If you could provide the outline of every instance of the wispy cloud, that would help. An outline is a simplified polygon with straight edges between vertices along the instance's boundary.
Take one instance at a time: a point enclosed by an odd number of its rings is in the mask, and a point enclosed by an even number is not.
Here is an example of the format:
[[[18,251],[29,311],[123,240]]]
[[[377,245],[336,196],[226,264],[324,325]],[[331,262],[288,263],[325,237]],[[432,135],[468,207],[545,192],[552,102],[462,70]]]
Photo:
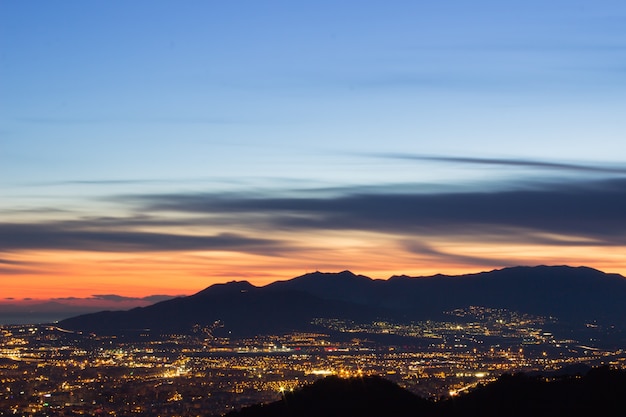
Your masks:
[[[494,257],[474,256],[448,252],[437,249],[430,245],[423,242],[408,239],[403,242],[403,246],[410,252],[419,255],[423,255],[437,259],[438,262],[444,262],[447,264],[474,265],[481,266],[487,265],[503,267],[513,265],[521,265],[525,263],[519,259],[507,259]]]
[[[271,256],[294,256],[320,244],[311,237],[328,232],[367,232],[383,234],[406,251],[469,264],[494,264],[496,259],[451,254],[438,247],[415,244],[435,237],[487,243],[523,243],[564,247],[587,246],[626,246],[626,192],[626,169],[601,165],[585,165],[518,159],[461,158],[413,155],[404,158],[429,160],[436,162],[523,167],[582,173],[567,180],[523,181],[482,189],[477,186],[436,188],[415,184],[337,187],[332,190],[289,190],[242,192],[140,194],[111,197],[110,201],[119,205],[120,212],[133,213],[126,216],[95,216],[63,221],[36,221],[16,223],[0,223],[0,251],[47,250],[70,250],[104,252],[226,251]],[[26,266],[6,255],[0,262],[11,273],[25,273]]]
[[[109,117],[85,117],[81,118],[75,117],[25,117],[15,118],[14,120],[21,123],[48,125],[98,125],[115,123],[130,124],[137,124],[182,125],[196,124],[203,125],[226,125],[244,123],[246,121],[225,117],[175,117],[163,115],[164,116],[144,117],[133,117],[112,115]]]
[[[539,232],[552,233],[589,238],[590,244],[607,245],[626,245],[626,224],[623,220],[626,212],[626,179],[609,179],[595,181],[534,183],[526,189],[437,193],[359,193],[328,197],[294,198],[274,198],[270,196],[249,198],[242,196],[207,194],[193,194],[149,196],[136,197],[135,202],[141,202],[144,210],[155,212],[161,211],[226,216],[230,216],[231,222],[239,221],[252,228],[278,228],[284,230],[366,230],[404,235],[418,233],[426,235],[510,235],[511,240],[524,238],[524,230],[528,238]]]
[[[95,294],[88,299],[103,300],[115,302],[141,301],[145,301],[147,302],[154,303],[171,299],[176,297],[169,295],[152,295],[144,297],[131,297],[123,296],[115,294]]]
[[[273,255],[287,250],[287,243],[277,240],[249,237],[233,233],[221,233],[213,235],[187,235],[171,233],[161,233],[132,230],[110,230],[111,223],[102,223],[97,221],[69,222],[28,223],[14,224],[0,223],[0,250],[31,250],[35,249],[74,250],[109,252],[181,251],[196,250],[221,250]]]
[[[0,266],[1,264],[10,265],[23,265],[32,264],[28,262],[17,261],[13,260],[5,259],[0,258]]]
[[[0,267],[0,275],[8,275],[6,276],[15,275],[33,275],[46,274],[47,272],[41,270],[26,268],[16,268]]]
[[[501,166],[517,167],[526,168],[576,172],[585,173],[614,174],[619,174],[626,175],[626,166],[617,166],[606,164],[587,165],[526,159],[504,158],[489,158],[467,157],[441,156],[422,155],[400,154],[379,154],[378,157],[407,160],[441,162],[463,164]]]
[[[63,303],[74,304],[84,302],[94,304],[94,302],[101,301],[108,303],[117,304],[133,303],[143,305],[150,304],[171,299],[182,296],[183,295],[166,295],[158,294],[141,297],[133,297],[114,294],[95,294],[88,297],[77,297],[73,296],[52,298],[49,300]]]
[[[35,268],[40,264],[36,262],[19,261],[10,259],[0,258],[0,274],[13,275],[26,275],[45,274],[47,271]]]

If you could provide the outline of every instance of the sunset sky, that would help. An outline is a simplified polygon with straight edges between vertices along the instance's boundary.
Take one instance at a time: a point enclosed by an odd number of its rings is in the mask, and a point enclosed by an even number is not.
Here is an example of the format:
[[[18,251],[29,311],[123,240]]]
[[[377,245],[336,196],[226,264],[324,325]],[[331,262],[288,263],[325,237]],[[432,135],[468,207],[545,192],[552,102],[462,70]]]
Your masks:
[[[134,299],[159,294],[191,294],[217,282],[245,279],[258,285],[315,271],[349,271],[374,277],[475,272],[516,265],[570,264],[626,274],[626,4],[623,0],[433,1],[5,1],[0,2],[0,297],[5,303],[31,298],[102,300],[117,295]]]

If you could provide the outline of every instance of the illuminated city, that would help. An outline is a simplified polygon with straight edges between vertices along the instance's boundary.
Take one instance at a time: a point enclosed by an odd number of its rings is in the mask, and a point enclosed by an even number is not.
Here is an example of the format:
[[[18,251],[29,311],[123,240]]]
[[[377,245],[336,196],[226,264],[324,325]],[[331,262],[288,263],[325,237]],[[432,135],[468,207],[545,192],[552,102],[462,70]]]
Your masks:
[[[344,376],[381,375],[426,398],[434,399],[457,394],[481,382],[491,381],[503,373],[557,370],[575,364],[602,365],[623,368],[626,364],[626,352],[622,349],[604,349],[587,346],[581,341],[563,339],[545,329],[551,319],[477,306],[448,312],[449,321],[428,321],[402,325],[382,321],[358,324],[345,320],[319,319],[317,324],[328,329],[328,333],[293,333],[236,340],[211,337],[201,330],[192,335],[169,335],[156,339],[145,334],[130,340],[70,332],[54,325],[6,326],[1,327],[0,372],[1,378],[0,415],[54,416],[75,415],[134,415],[138,416],[219,415],[246,405],[281,399],[281,392],[293,389],[328,375]]]

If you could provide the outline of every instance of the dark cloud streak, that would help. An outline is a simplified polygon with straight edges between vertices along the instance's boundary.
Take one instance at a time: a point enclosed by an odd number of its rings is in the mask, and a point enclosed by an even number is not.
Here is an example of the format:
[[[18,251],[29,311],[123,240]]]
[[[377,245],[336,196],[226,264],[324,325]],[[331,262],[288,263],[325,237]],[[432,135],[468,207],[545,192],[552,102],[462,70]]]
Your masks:
[[[559,246],[626,246],[626,178],[615,178],[593,181],[577,181],[518,184],[509,190],[429,192],[418,187],[412,193],[408,187],[364,191],[363,187],[347,188],[341,194],[323,195],[313,192],[306,197],[289,197],[258,194],[208,193],[125,196],[117,198],[118,202],[143,214],[129,217],[93,217],[69,221],[22,223],[0,223],[0,251],[48,249],[117,252],[220,250],[276,256],[282,256],[306,247],[306,234],[327,230],[380,232],[395,235],[399,242],[415,239],[423,241],[434,236],[488,242],[520,242]],[[207,225],[213,230],[246,230],[245,234],[214,232],[210,235],[193,235],[173,233],[169,226],[201,229]],[[277,229],[295,237],[289,241],[270,238]],[[0,259],[0,263],[19,271],[16,261]],[[159,232],[144,232],[160,228]]]
[[[284,229],[363,230],[405,234],[411,233],[457,235],[500,235],[527,231],[529,235],[544,232],[587,238],[592,245],[626,245],[626,178],[597,181],[536,184],[526,189],[481,192],[417,193],[412,194],[400,193],[351,194],[322,198],[266,198],[205,194],[152,196],[142,197],[145,210],[194,213],[208,215],[229,215],[243,222],[249,219],[251,227],[262,225]],[[549,239],[542,238],[546,244]]]
[[[29,265],[33,263],[17,261],[5,259],[0,258],[0,265],[4,264],[5,265]]]
[[[415,254],[433,257],[441,261],[448,263],[467,265],[474,265],[481,266],[488,265],[502,267],[513,265],[520,265],[524,263],[519,260],[501,259],[454,254],[438,250],[425,243],[416,241],[407,241],[404,243],[404,247],[410,252]]]
[[[165,295],[152,295],[144,297],[131,297],[123,296],[115,294],[95,294],[87,300],[103,300],[115,302],[141,301],[145,301],[147,302],[154,303],[171,299],[177,296]]]
[[[237,234],[225,233],[210,236],[188,235],[134,231],[101,230],[96,226],[105,226],[96,222],[86,222],[13,224],[0,223],[0,250],[29,250],[42,249],[65,250],[79,250],[109,252],[181,251],[194,250],[224,250],[274,255],[286,250],[286,243],[276,240],[246,237]]]
[[[46,272],[38,270],[31,269],[11,268],[0,267],[0,275],[32,275],[45,274]]]
[[[460,157],[396,154],[382,154],[376,156],[381,156],[387,158],[407,160],[427,161],[484,165],[491,165],[539,169],[544,169],[585,173],[616,174],[626,175],[626,167],[602,165],[585,165],[544,161],[523,159],[495,158]]]

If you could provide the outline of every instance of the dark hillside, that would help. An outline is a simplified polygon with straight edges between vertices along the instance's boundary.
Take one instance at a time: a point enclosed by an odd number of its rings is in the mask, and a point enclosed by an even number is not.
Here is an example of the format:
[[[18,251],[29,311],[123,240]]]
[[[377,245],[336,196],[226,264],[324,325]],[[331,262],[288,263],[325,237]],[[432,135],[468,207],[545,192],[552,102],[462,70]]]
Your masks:
[[[282,400],[269,404],[252,406],[226,415],[230,417],[302,417],[325,416],[359,417],[390,416],[449,417],[542,417],[623,416],[626,405],[626,371],[606,368],[594,368],[585,375],[572,375],[549,379],[543,376],[530,376],[522,374],[504,375],[494,382],[478,387],[466,394],[434,402],[420,398],[390,382],[378,377],[343,379],[329,377],[291,393],[286,393]]]

